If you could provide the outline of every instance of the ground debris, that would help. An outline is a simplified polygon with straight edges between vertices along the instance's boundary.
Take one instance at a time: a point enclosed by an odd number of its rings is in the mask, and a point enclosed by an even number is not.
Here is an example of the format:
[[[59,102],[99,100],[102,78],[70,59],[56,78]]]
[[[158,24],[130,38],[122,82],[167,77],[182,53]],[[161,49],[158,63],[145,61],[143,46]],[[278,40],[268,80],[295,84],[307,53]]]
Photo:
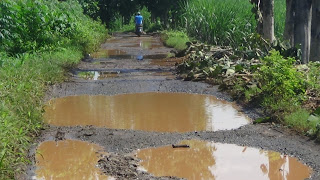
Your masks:
[[[119,180],[132,179],[146,179],[144,180],[150,179],[169,180],[180,179],[182,178],[170,177],[155,177],[145,172],[138,170],[140,160],[130,155],[122,155],[110,153],[108,153],[108,154],[104,156],[98,161],[98,165],[101,170],[102,168],[102,172],[107,175],[115,178]]]

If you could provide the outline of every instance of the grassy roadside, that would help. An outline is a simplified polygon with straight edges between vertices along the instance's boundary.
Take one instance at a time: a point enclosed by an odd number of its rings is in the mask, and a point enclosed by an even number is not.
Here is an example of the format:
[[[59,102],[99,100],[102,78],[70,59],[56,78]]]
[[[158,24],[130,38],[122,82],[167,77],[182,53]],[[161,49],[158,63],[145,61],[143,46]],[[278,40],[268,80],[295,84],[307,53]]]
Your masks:
[[[70,47],[52,52],[48,52],[29,54],[25,54],[18,58],[14,58],[5,56],[0,57],[3,63],[0,72],[1,83],[0,84],[0,95],[1,99],[0,110],[0,134],[1,140],[0,161],[0,179],[10,179],[20,172],[28,160],[26,156],[27,151],[34,137],[36,137],[39,130],[42,126],[42,117],[43,109],[42,109],[44,93],[48,85],[63,81],[65,78],[65,73],[68,68],[78,63],[83,56],[82,48],[74,47]]]
[[[104,41],[107,35],[107,31],[101,23],[93,20],[83,14],[83,10],[76,0],[69,0],[61,2],[57,1],[31,0],[19,0],[15,1],[3,0],[0,4],[0,80],[0,172],[0,179],[15,179],[24,169],[28,162],[27,153],[30,145],[42,126],[43,98],[46,90],[48,86],[61,81],[65,79],[66,70],[80,61],[83,55],[94,50]]]
[[[226,47],[212,46],[201,43],[191,44],[186,50],[186,60],[176,68],[184,80],[204,81],[218,85],[223,90],[232,95],[234,99],[248,105],[253,104],[264,109],[265,118],[256,120],[256,123],[263,122],[277,122],[289,127],[309,136],[320,140],[320,110],[319,106],[320,92],[320,63],[310,63],[306,65],[301,65],[297,64],[295,59],[283,57],[277,50],[271,50],[267,56],[248,60],[242,53],[235,52],[232,48]],[[185,43],[184,38],[181,37],[182,32],[164,32],[163,36],[166,44],[173,42],[170,47],[182,47]]]
[[[185,50],[187,47],[186,43],[190,41],[190,39],[186,33],[179,31],[162,31],[161,34],[161,39],[164,43],[166,46],[174,48],[180,51]]]

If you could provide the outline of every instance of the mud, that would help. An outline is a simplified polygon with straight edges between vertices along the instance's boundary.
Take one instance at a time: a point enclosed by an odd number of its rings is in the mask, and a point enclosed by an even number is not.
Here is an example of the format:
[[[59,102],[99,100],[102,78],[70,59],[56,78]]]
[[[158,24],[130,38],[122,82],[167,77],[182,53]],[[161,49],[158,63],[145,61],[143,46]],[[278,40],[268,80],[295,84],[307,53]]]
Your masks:
[[[103,128],[99,128],[91,126],[77,127],[63,127],[47,126],[42,132],[35,145],[30,151],[30,159],[34,162],[32,166],[28,167],[27,175],[25,179],[32,179],[35,175],[36,170],[35,161],[36,148],[43,142],[48,141],[57,141],[67,139],[83,141],[101,146],[108,155],[104,156],[98,163],[101,169],[106,175],[121,179],[180,179],[173,177],[163,177],[159,178],[145,172],[140,171],[136,167],[138,160],[132,153],[140,149],[152,148],[177,144],[184,140],[196,139],[210,142],[234,144],[245,147],[278,152],[284,155],[297,158],[301,162],[312,168],[311,179],[316,180],[320,179],[319,173],[320,169],[320,146],[313,141],[281,126],[272,124],[261,124],[257,125],[250,124],[233,130],[225,130],[214,132],[200,131],[184,133],[172,133],[150,132],[135,130],[122,130]],[[72,72],[79,70],[94,71],[121,71],[120,76],[115,78],[110,78],[94,81],[77,78],[75,74],[70,77],[69,81],[52,86],[48,91],[45,101],[55,98],[78,95],[109,95],[157,92],[170,93],[175,92],[180,93],[201,94],[214,96],[221,100],[232,101],[231,97],[219,91],[217,87],[199,82],[188,82],[182,81],[176,78],[170,78],[165,74],[162,76],[154,74],[163,72],[175,74],[175,67],[164,64],[152,64],[152,59],[145,59],[141,61],[134,59],[123,59],[101,58],[97,59],[89,58],[80,63],[76,69]],[[162,47],[145,49],[140,47],[128,47],[139,43],[139,39],[132,34],[114,34],[116,36],[100,47],[109,50],[116,49],[125,51],[129,55],[137,56],[141,51],[143,55],[168,54],[173,49]],[[263,111],[250,108],[243,107],[238,110],[253,119],[260,117]],[[159,37],[144,37],[153,39],[151,43],[157,44],[161,44]],[[261,167],[266,172],[267,168]]]
[[[79,125],[83,126],[88,125],[118,129],[126,129],[150,131],[163,132],[181,132],[204,131],[214,131],[239,128],[239,127],[250,123],[251,120],[238,111],[236,105],[225,101],[219,100],[212,96],[176,93],[140,93],[136,94],[129,94],[113,96],[71,96],[52,100],[46,105],[44,118],[46,123],[57,126],[75,126]]]

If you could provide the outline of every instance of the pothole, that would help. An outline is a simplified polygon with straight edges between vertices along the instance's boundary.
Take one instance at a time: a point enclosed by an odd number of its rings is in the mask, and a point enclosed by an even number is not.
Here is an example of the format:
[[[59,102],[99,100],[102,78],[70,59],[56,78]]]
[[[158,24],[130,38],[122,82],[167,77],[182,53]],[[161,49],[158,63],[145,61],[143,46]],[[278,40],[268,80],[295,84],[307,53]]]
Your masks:
[[[81,71],[76,73],[78,77],[83,79],[90,80],[101,80],[110,78],[114,78],[119,77],[120,72],[118,71]]]
[[[86,95],[80,96],[73,96],[55,99],[48,102],[45,108],[44,118],[46,123],[57,126],[79,126],[91,125],[99,127],[104,127],[116,129],[126,129],[150,131],[163,132],[180,132],[203,131],[214,131],[235,129],[250,123],[250,119],[246,116],[238,111],[236,105],[216,98],[212,96],[194,94],[178,93],[141,93],[137,94],[127,94],[112,96],[90,96]]]
[[[180,58],[166,58],[164,59],[160,59],[162,60],[156,59],[152,60],[150,63],[151,65],[164,66],[169,66],[171,67],[176,65],[177,64],[182,62],[182,59]]]
[[[140,169],[148,172],[156,176],[173,176],[190,179],[204,179],[227,180],[241,179],[252,180],[300,180],[310,177],[311,173],[311,169],[294,158],[271,151],[266,151],[253,148],[243,147],[230,144],[224,144],[208,142],[196,140],[187,140],[180,143],[182,145],[188,146],[191,148],[174,148],[170,146],[148,149],[139,150],[136,155],[140,159],[142,160]]]
[[[103,174],[97,166],[100,158],[104,154],[102,147],[95,144],[91,144],[86,142],[73,140],[66,140],[64,141],[51,141],[43,142],[38,148],[35,156],[37,169],[36,170],[36,179],[101,179],[105,179],[109,180],[114,179]]]
[[[123,55],[127,55],[127,53],[125,51],[121,50],[113,49],[109,50],[103,49],[101,49],[97,52],[92,53],[91,57],[94,58],[105,58],[116,57],[120,56],[122,57]]]

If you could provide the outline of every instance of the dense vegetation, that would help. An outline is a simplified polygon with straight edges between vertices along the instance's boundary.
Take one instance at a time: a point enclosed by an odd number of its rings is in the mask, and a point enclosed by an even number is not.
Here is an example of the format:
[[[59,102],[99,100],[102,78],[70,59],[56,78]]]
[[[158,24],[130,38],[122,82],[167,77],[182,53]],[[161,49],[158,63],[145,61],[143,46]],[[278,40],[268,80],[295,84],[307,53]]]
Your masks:
[[[182,6],[184,21],[180,21],[184,31],[190,36],[209,45],[198,43],[191,45],[186,53],[188,55],[186,61],[179,66],[178,70],[186,80],[205,80],[215,84],[219,84],[221,89],[226,90],[232,94],[234,98],[249,104],[254,104],[264,109],[266,117],[258,120],[257,122],[263,122],[270,121],[279,122],[320,140],[320,110],[319,106],[320,88],[320,67],[319,63],[311,63],[304,65],[300,65],[300,58],[299,49],[292,47],[286,42],[282,42],[283,37],[285,13],[285,0],[275,0],[275,33],[278,39],[273,43],[269,43],[262,39],[260,35],[256,33],[256,24],[253,13],[251,11],[252,7],[249,2],[242,0],[233,1],[225,0],[190,0]],[[176,35],[175,38],[178,38],[182,35]]]
[[[90,18],[84,15],[82,8],[78,2],[74,0],[70,0],[62,2],[56,1],[34,0],[1,0],[0,5],[0,96],[1,101],[0,108],[0,179],[13,179],[19,174],[24,166],[29,161],[26,157],[27,152],[33,137],[35,137],[42,125],[42,103],[46,86],[63,80],[65,68],[69,67],[78,62],[84,56],[82,55],[95,49],[106,36],[106,28],[99,22],[95,22]]]

